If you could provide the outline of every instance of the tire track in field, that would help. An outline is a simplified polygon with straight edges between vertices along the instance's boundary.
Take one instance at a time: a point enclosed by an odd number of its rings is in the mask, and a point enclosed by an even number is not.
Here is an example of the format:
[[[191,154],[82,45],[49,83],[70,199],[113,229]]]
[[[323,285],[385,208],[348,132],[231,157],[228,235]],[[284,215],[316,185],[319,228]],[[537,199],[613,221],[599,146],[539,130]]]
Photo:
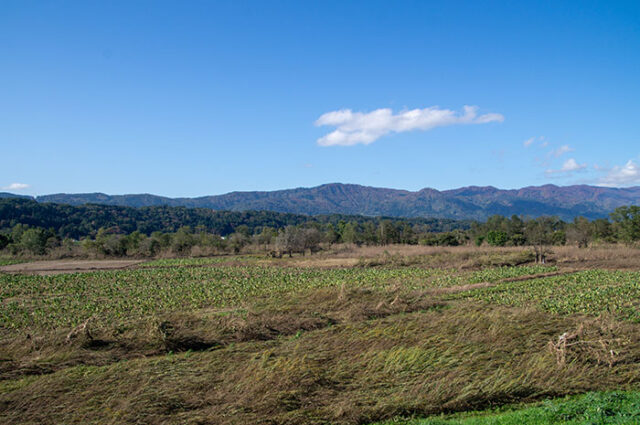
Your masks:
[[[579,272],[580,270],[569,269],[571,270],[568,270],[544,273],[539,274],[507,278],[494,282],[484,282],[440,288],[433,288],[426,291],[429,295],[438,295],[459,293],[475,289],[493,287],[505,283],[525,281],[542,278],[573,274]]]

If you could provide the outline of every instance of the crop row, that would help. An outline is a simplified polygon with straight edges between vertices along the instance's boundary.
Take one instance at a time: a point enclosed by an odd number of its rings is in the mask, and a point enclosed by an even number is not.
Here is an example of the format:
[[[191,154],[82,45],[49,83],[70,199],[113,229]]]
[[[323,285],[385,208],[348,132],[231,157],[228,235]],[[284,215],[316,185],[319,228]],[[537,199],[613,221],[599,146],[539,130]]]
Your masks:
[[[636,272],[597,270],[591,270],[582,272],[517,282],[504,283],[493,287],[474,290],[456,295],[456,298],[467,297],[505,305],[518,306],[528,306],[533,305],[543,310],[559,314],[582,314],[591,315],[610,314],[622,319],[640,322],[640,273]]]
[[[149,261],[142,264],[139,266],[144,268],[149,267],[163,267],[186,266],[192,266],[211,265],[223,263],[234,262],[250,263],[259,260],[259,257],[243,256],[219,256],[215,257],[205,257],[183,258],[177,258],[161,259]]]
[[[209,307],[217,308],[238,306],[255,297],[276,296],[284,293],[331,286],[357,286],[378,289],[400,284],[409,289],[449,286],[486,281],[496,281],[510,277],[539,273],[548,269],[533,267],[506,267],[459,274],[448,270],[415,268],[362,268],[340,269],[298,268],[249,266],[179,267],[109,271],[41,276],[0,274],[0,328],[11,329],[68,327],[76,325],[89,317],[97,317],[104,321],[123,321],[157,314],[162,312],[192,310]]]

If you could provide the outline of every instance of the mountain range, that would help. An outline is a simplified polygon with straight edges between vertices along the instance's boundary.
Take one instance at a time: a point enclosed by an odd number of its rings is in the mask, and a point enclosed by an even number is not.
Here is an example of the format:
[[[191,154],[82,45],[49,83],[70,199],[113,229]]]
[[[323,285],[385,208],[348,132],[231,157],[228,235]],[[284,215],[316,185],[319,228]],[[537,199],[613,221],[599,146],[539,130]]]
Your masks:
[[[640,205],[640,187],[612,188],[583,185],[565,186],[548,185],[509,190],[487,187],[470,186],[457,189],[441,191],[429,188],[413,191],[371,187],[352,184],[333,183],[310,188],[299,188],[275,191],[233,192],[221,195],[190,198],[171,198],[148,194],[108,195],[101,193],[69,194],[55,194],[34,197],[35,201],[79,205],[87,203],[139,207],[162,205],[207,208],[217,210],[241,211],[248,210],[263,210],[311,215],[336,213],[354,215],[401,217],[427,217],[483,220],[494,214],[507,216],[518,215],[533,217],[550,214],[569,221],[578,215],[592,219],[605,217],[617,207],[625,205]],[[0,193],[0,197],[25,196]]]

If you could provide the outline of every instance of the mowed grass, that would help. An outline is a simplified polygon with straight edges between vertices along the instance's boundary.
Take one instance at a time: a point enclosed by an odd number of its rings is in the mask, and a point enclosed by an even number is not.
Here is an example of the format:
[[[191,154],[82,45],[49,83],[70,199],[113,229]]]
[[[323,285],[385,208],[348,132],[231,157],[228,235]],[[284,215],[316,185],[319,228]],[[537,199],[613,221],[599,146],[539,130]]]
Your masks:
[[[10,330],[73,327],[91,317],[101,322],[119,323],[173,311],[191,311],[203,308],[218,308],[235,307],[258,297],[277,297],[281,294],[326,287],[364,287],[381,290],[394,285],[416,290],[432,287],[442,287],[481,282],[494,282],[503,279],[540,273],[555,269],[532,266],[495,268],[472,272],[458,273],[449,270],[414,268],[376,268],[322,269],[247,265],[243,266],[197,267],[180,267],[110,271],[42,276],[0,274],[0,329]]]
[[[557,424],[576,425],[615,424],[625,424],[632,425],[640,423],[640,392],[596,392],[578,396],[574,396],[562,399],[550,400],[535,406],[522,408],[517,410],[497,412],[481,412],[473,414],[465,414],[449,418],[443,417],[409,421],[403,420],[385,422],[378,425],[538,425]]]
[[[545,311],[558,314],[581,314],[594,315],[609,314],[621,319],[640,323],[640,272],[597,270],[590,270],[576,273],[517,282],[510,282],[487,288],[481,288],[453,296],[460,298],[471,298],[504,305],[517,306],[527,306],[534,305]]]

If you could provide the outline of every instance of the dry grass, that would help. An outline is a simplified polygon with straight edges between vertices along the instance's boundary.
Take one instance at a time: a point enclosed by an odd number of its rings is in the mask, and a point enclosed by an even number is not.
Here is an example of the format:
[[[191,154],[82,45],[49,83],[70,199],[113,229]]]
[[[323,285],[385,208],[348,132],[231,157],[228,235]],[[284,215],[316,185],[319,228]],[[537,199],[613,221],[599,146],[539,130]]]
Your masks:
[[[640,324],[576,315],[556,315],[536,309],[493,305],[470,300],[449,300],[451,292],[475,289],[472,285],[414,292],[400,282],[383,290],[349,287],[319,288],[250,300],[239,307],[156,314],[147,318],[116,325],[91,319],[74,329],[57,329],[36,334],[2,333],[0,348],[0,423],[66,423],[319,424],[365,424],[401,416],[419,416],[479,409],[589,391],[640,389]],[[518,248],[392,246],[388,247],[351,247],[339,252],[288,259],[264,259],[265,264],[347,267],[356,263],[363,267],[401,267],[409,264],[430,267],[478,269],[487,264],[508,264],[525,259],[528,249]],[[598,266],[608,268],[640,268],[640,260],[635,249],[621,247],[571,248],[554,248],[551,258],[564,271]]]
[[[338,324],[355,322],[397,314],[442,307],[444,303],[425,297],[420,293],[412,293],[393,290],[383,293],[360,288],[343,288],[326,288],[282,296],[275,300],[271,298],[259,299],[244,307],[224,309],[208,309],[191,312],[176,312],[163,314],[115,326],[90,318],[71,330],[63,329],[33,333],[6,332],[2,334],[4,343],[0,348],[0,379],[14,379],[23,375],[44,374],[76,365],[103,365],[127,359],[191,350],[199,351],[224,347],[239,342],[272,340],[278,337],[319,329]]]
[[[352,424],[367,423],[402,415],[423,415],[472,409],[594,390],[630,388],[640,384],[637,362],[640,355],[640,330],[637,325],[622,323],[610,324],[591,319],[552,316],[537,311],[496,307],[479,307],[467,302],[458,302],[448,308],[389,315],[381,318],[349,321],[265,341],[237,342],[213,351],[191,352],[123,361],[102,367],[76,366],[45,375],[0,383],[0,419],[10,423],[115,423],[316,424],[325,423]],[[618,347],[618,360],[612,364],[603,364],[597,354],[586,350],[572,352],[569,360],[560,365],[547,345],[563,334],[578,329],[586,336],[603,333],[626,342]],[[368,312],[357,319],[369,317]]]
[[[554,247],[552,257],[558,265],[573,267],[583,269],[591,269],[595,268],[608,269],[623,269],[640,270],[640,249],[622,245],[602,245],[586,248],[580,248],[573,246]]]
[[[397,267],[408,266],[417,266],[433,268],[444,268],[477,269],[490,266],[503,266],[525,264],[535,262],[535,257],[530,248],[514,247],[495,248],[470,246],[448,247],[437,247],[414,245],[359,246],[351,245],[337,245],[312,256],[300,256],[275,260],[268,263],[312,267],[358,267],[393,266]]]
[[[535,256],[531,247],[479,247],[473,246],[439,247],[412,245],[365,246],[341,245],[314,256],[300,257],[284,260],[289,264],[302,265],[312,267],[332,266],[337,267],[366,266],[378,266],[382,265],[397,266],[417,265],[427,267],[469,269],[476,269],[492,266],[510,266],[535,262]],[[613,269],[633,269],[640,270],[640,249],[623,245],[600,245],[587,248],[579,248],[575,246],[550,246],[551,253],[548,257],[548,261],[563,267],[582,269],[598,268]]]
[[[413,245],[360,246],[343,244],[329,247],[317,254],[304,256],[296,255],[291,258],[274,259],[266,255],[262,251],[252,254],[252,264],[258,264],[318,268],[394,266],[416,266],[440,268],[475,269],[494,266],[509,266],[532,263],[536,260],[531,247],[478,247],[474,246],[440,247]],[[575,246],[555,246],[550,248],[551,253],[548,257],[548,261],[557,265],[580,269],[598,268],[613,269],[631,269],[640,270],[640,249],[622,245],[600,245],[587,248],[579,248]],[[41,274],[71,272],[75,269],[64,266],[75,262],[83,263],[77,271],[111,269],[110,263],[127,262],[134,264],[144,260],[95,260],[75,261],[66,260],[49,262],[54,265],[50,268],[47,261],[37,261],[9,267],[0,267],[0,271],[35,272]],[[219,263],[212,265],[240,265],[246,262],[242,257],[225,255],[220,257],[229,260],[225,263]],[[171,255],[161,255],[157,258],[176,258]],[[215,253],[198,252],[198,257]]]

